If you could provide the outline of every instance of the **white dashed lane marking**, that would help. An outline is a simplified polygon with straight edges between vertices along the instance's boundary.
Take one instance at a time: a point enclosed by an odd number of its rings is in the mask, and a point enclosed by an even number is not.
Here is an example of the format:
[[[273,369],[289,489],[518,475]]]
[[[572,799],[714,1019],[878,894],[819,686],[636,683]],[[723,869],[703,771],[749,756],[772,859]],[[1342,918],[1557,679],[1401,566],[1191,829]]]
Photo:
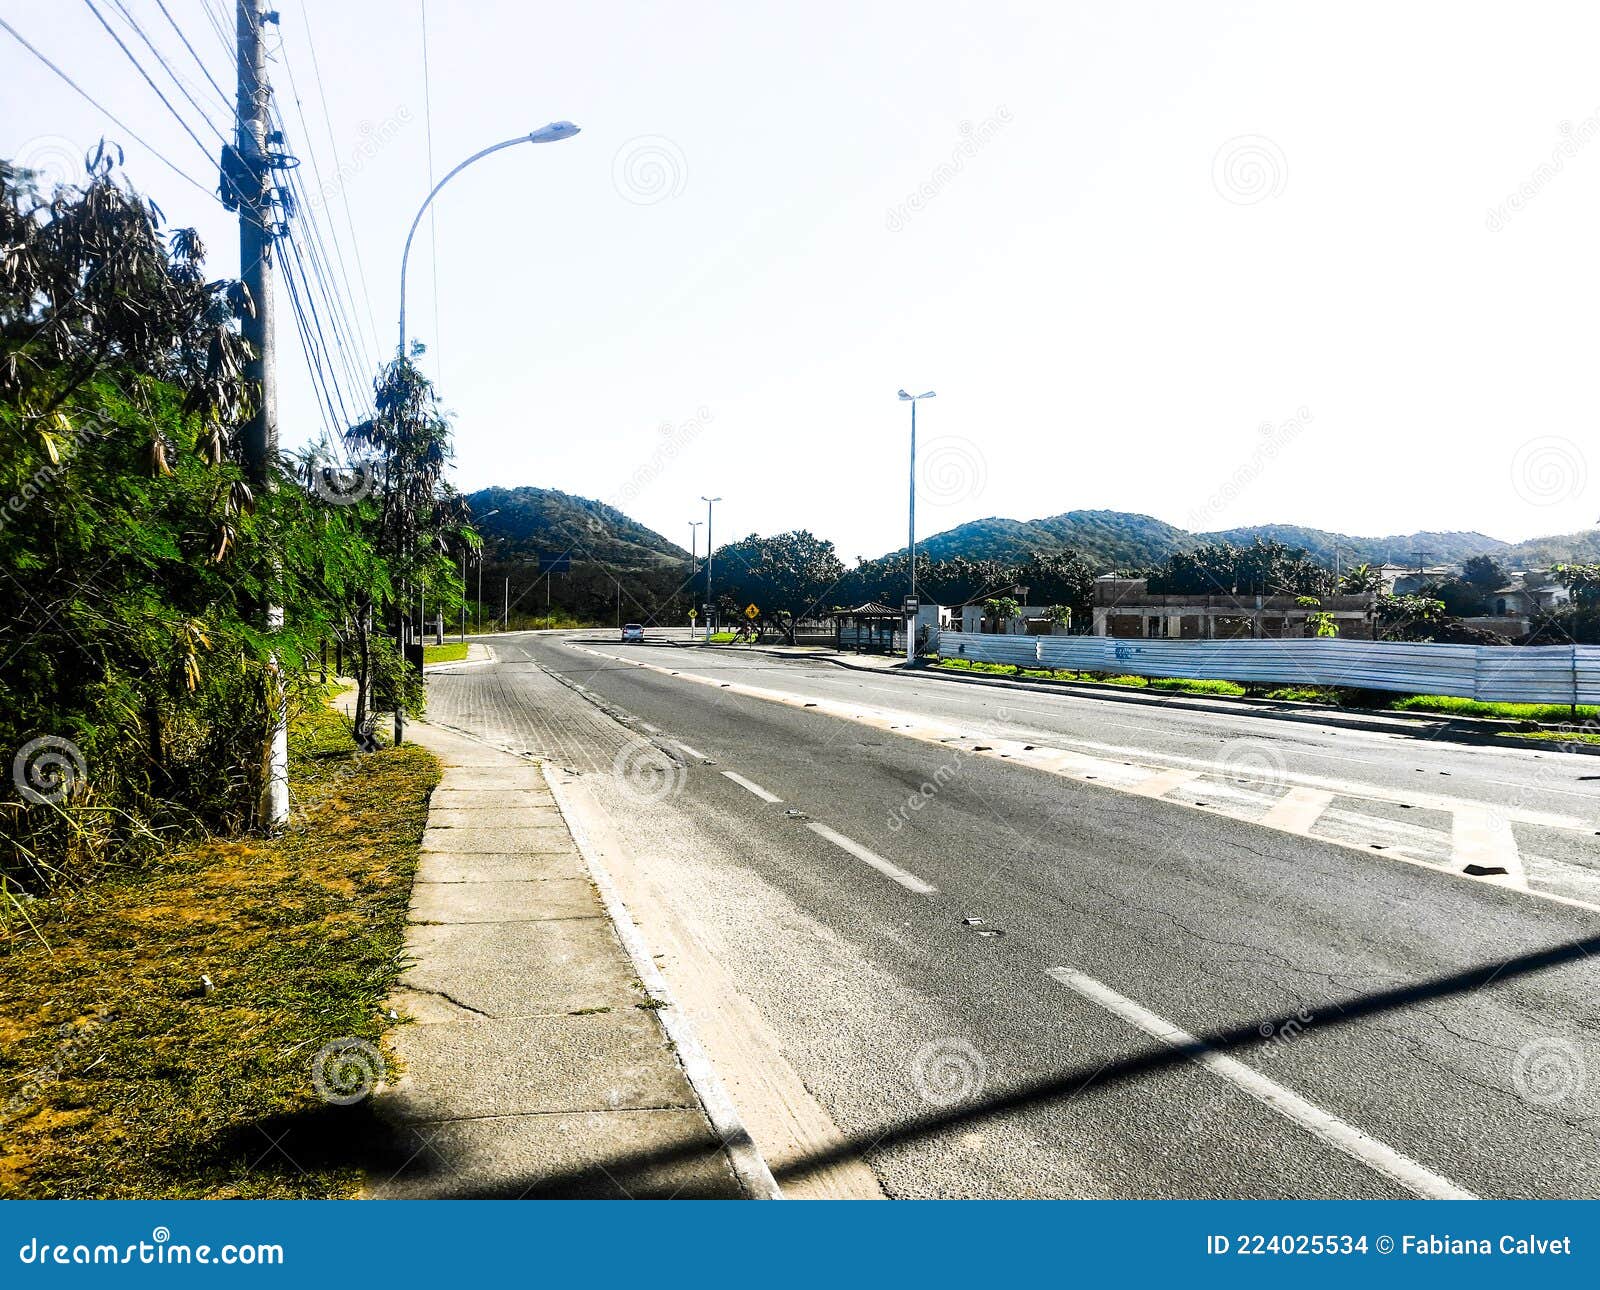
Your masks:
[[[781,798],[746,778],[730,770],[723,770],[723,776],[767,803],[781,803]]]
[[[822,837],[914,893],[925,895],[937,894],[937,888],[842,834],[819,822],[810,821],[808,827]]]
[[[1476,1199],[1456,1184],[1240,1062],[1203,1043],[1193,1035],[1083,973],[1063,966],[1048,971],[1055,980],[1169,1047],[1185,1053],[1210,1072],[1235,1085],[1267,1107],[1305,1129],[1331,1147],[1355,1159],[1424,1199]]]

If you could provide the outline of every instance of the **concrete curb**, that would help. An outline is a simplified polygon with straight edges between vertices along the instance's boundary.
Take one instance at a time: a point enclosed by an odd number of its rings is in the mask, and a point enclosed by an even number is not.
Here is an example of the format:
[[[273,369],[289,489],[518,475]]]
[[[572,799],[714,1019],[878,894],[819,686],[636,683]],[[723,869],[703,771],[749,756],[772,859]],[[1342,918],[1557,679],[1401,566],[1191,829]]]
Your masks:
[[[648,994],[667,1005],[655,1013],[676,1047],[678,1058],[728,1156],[737,1177],[750,1199],[780,1200],[783,1195],[767,1164],[749,1134],[703,1048],[690,1021],[678,1003],[645,944],[612,879],[586,835],[577,812],[567,800],[548,763],[541,763],[544,778],[557,802],[570,833],[601,894],[603,904]]]
[[[568,834],[599,892],[602,905],[647,995],[667,1005],[652,1011],[675,1050],[680,1067],[727,1156],[736,1180],[748,1199],[782,1199],[782,1193],[711,1064],[689,1018],[678,1003],[646,947],[611,878],[587,836],[579,816],[557,782],[550,764],[443,722],[418,722],[506,754],[539,770],[556,803]]]

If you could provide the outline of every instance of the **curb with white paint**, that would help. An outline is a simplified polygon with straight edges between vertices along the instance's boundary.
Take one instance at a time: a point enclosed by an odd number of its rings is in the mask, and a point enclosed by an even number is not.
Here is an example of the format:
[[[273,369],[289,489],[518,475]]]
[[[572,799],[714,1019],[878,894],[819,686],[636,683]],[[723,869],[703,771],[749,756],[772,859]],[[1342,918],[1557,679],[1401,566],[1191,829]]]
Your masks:
[[[674,1043],[680,1063],[727,1155],[739,1182],[750,1199],[782,1199],[782,1192],[714,1069],[689,1020],[673,996],[609,874],[582,827],[580,816],[566,797],[548,761],[540,766],[579,852],[591,874],[607,912],[648,994],[667,1005],[655,1011],[669,1039]]]

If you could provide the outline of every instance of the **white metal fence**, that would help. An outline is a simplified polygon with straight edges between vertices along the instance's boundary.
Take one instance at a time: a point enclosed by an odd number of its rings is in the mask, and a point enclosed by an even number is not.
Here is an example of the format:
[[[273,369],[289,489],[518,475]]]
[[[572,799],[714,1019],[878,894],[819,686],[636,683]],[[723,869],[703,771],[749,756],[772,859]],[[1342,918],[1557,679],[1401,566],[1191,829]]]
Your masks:
[[[1544,703],[1600,703],[1600,646],[1484,646],[1374,642],[1333,638],[1169,641],[1088,636],[1034,638],[946,631],[931,638],[928,650],[949,658],[1161,678],[1218,679],[1238,682],[1355,687],[1418,694],[1446,695],[1489,701]]]

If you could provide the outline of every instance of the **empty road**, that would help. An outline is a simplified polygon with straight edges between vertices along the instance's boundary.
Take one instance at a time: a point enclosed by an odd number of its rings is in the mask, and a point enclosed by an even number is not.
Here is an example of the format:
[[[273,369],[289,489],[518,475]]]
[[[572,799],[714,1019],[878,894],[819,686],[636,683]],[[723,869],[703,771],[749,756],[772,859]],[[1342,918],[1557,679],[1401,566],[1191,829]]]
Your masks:
[[[434,671],[428,718],[559,766],[563,789],[784,1189],[794,1195],[1162,1197],[1600,1196],[1600,1043],[1596,1033],[1600,938],[1600,759],[1555,751],[1485,748],[1384,731],[1019,690],[660,643],[621,646],[609,631],[494,636],[495,662]]]

